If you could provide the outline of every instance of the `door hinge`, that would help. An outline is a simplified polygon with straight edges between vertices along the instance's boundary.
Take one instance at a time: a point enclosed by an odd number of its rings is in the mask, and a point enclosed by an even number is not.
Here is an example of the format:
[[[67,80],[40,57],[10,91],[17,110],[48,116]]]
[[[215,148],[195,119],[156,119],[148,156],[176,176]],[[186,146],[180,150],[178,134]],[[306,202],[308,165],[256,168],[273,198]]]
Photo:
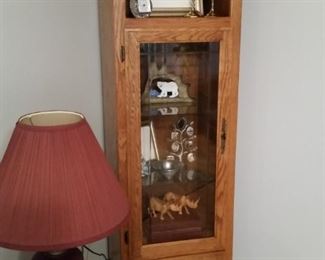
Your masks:
[[[122,62],[126,61],[125,60],[125,46],[121,45],[120,52],[121,63]]]

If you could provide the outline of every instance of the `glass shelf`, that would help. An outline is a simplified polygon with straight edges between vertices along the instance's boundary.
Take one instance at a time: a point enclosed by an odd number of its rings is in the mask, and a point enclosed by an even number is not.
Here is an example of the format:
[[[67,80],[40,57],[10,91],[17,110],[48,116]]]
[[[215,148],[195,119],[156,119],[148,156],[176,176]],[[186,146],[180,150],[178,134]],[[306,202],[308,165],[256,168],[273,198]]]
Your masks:
[[[143,105],[142,108],[142,120],[147,120],[154,117],[170,116],[174,116],[176,115],[180,116],[185,115],[194,115],[198,114],[198,109],[197,104],[198,103],[195,102],[191,103],[179,103],[151,104]]]

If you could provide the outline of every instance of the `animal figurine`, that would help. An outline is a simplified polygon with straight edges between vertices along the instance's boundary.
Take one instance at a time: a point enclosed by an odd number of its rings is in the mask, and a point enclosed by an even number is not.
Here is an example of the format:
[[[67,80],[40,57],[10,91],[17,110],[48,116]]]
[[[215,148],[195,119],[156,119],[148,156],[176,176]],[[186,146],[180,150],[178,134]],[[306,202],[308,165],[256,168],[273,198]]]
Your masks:
[[[178,91],[178,86],[175,82],[171,81],[171,82],[158,81],[157,83],[157,87],[161,90],[161,93],[156,97],[168,97],[168,92],[171,92],[171,96],[170,94],[169,98],[173,98],[178,96],[179,92]]]
[[[190,214],[188,208],[196,209],[198,206],[198,205],[200,198],[199,198],[195,201],[190,199],[189,197],[185,195],[181,195],[171,192],[167,192],[164,196],[164,201],[171,203],[171,202],[174,203],[179,206],[179,210],[178,212],[181,216],[183,213],[183,208],[184,208],[186,213],[189,214]]]
[[[151,197],[149,203],[148,211],[149,215],[153,217],[157,217],[157,214],[155,213],[159,212],[160,214],[160,219],[163,220],[164,220],[164,215],[167,214],[171,219],[175,219],[174,218],[169,210],[178,212],[180,210],[179,206],[172,202],[166,202],[156,197]]]
[[[180,110],[176,107],[164,107],[156,109],[159,111],[161,115],[177,115],[179,111]]]
[[[186,201],[186,206],[192,209],[196,209],[198,206],[198,204],[200,200],[200,199],[199,197],[196,201],[192,200],[190,200],[189,197]]]

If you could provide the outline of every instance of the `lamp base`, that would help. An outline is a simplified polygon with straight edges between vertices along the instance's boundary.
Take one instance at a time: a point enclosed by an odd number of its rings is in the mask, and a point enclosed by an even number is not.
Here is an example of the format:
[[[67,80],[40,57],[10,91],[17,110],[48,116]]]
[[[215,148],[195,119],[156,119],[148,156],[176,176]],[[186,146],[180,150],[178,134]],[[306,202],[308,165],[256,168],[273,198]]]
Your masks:
[[[32,260],[82,260],[84,259],[81,251],[77,248],[74,248],[66,250],[59,254],[55,254],[48,252],[38,252],[33,256]]]

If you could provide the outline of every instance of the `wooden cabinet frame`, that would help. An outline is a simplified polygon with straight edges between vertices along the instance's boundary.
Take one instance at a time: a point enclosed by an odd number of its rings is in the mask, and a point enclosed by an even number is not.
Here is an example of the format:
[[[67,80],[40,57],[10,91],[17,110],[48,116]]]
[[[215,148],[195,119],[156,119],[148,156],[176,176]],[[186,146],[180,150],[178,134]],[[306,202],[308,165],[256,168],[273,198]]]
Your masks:
[[[126,230],[122,230],[120,238],[122,259],[136,260],[145,259],[165,259],[176,260],[207,259],[232,260],[234,177],[236,134],[237,102],[237,93],[239,62],[239,47],[241,0],[231,0],[230,17],[190,19],[186,18],[162,18],[136,19],[124,17],[125,7],[121,1],[117,0],[107,1],[99,1],[100,8],[102,61],[105,135],[105,147],[108,157],[115,165],[119,178],[129,197],[131,208],[129,224]],[[140,43],[168,43],[171,42],[220,42],[217,124],[216,187],[215,199],[217,206],[215,212],[215,233],[214,237],[156,244],[142,245],[141,198],[140,160],[141,97],[140,88]],[[176,27],[169,29],[177,23]]]

